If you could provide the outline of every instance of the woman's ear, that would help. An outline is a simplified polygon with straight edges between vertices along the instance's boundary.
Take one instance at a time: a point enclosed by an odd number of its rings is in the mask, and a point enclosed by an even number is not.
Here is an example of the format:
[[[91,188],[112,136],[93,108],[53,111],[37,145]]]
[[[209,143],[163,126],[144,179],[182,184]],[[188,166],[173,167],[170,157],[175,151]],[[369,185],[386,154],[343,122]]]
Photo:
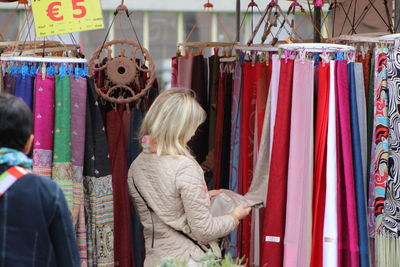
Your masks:
[[[26,143],[23,151],[24,154],[29,154],[31,150],[33,142],[34,137],[33,134],[31,134]]]

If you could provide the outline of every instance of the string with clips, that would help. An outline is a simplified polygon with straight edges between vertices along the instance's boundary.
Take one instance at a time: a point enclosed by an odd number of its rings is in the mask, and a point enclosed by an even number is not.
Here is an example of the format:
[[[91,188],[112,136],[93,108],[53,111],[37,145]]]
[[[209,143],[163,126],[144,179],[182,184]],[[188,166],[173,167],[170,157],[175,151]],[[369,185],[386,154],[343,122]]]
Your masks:
[[[193,48],[197,48],[198,55],[203,55],[203,48],[214,48],[214,54],[219,55],[219,48],[228,48],[222,50],[222,56],[224,57],[228,56],[229,58],[231,55],[233,46],[238,43],[233,41],[227,30],[223,24],[218,16],[216,16],[218,25],[222,28],[224,34],[228,42],[215,42],[211,41],[207,42],[189,42],[190,38],[194,32],[198,25],[198,19],[187,36],[184,42],[177,43],[177,49],[176,53],[178,57],[182,55],[181,48],[185,48],[185,56],[191,55],[193,51],[190,50]],[[206,14],[210,15],[214,10],[214,5],[208,0],[203,6],[203,11],[200,15],[200,17]],[[211,19],[208,20],[210,23]]]

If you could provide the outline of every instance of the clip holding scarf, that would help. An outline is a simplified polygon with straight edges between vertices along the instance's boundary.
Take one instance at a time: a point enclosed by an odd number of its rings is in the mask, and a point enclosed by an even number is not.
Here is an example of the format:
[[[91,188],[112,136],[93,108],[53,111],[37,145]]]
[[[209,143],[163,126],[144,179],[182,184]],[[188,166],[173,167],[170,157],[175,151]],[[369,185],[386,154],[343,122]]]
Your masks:
[[[47,64],[43,63],[41,69],[41,76],[42,80],[45,80],[46,78],[47,69],[46,71],[46,65]]]

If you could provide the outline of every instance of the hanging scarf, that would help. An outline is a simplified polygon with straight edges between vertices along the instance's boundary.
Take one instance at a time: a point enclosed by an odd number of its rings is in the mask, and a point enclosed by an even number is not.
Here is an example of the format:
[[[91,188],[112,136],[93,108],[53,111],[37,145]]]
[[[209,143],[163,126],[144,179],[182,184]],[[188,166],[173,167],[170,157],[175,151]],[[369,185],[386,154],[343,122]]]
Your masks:
[[[19,74],[16,79],[15,90],[15,96],[18,97],[22,98],[23,100],[28,106],[32,111],[33,108],[33,97],[34,81],[35,81],[34,77],[33,77],[29,75],[25,75]]]
[[[34,106],[34,133],[33,156],[33,172],[36,174],[51,179],[51,174],[53,151],[53,141],[54,119],[54,112],[55,80],[54,76],[46,76],[44,80],[42,79],[41,74],[37,74],[35,81],[34,99],[34,103],[41,103]]]
[[[337,145],[338,151],[338,193],[341,196],[338,196],[339,228],[339,266],[344,266],[355,267],[359,266],[358,228],[356,207],[353,157],[351,129],[350,102],[347,61],[339,61],[337,63],[337,73],[336,78],[337,94],[338,120],[338,141]]]
[[[325,206],[323,242],[323,267],[338,267],[338,218],[337,193],[338,195],[337,186],[337,157],[336,144],[337,138],[336,134],[337,124],[336,99],[336,88],[335,61],[330,61],[329,100],[328,129],[327,135],[326,177],[326,197]]]
[[[389,155],[388,146],[389,121],[388,114],[388,99],[387,76],[386,68],[387,54],[387,50],[380,54],[377,62],[378,68],[377,84],[375,98],[375,131],[374,136],[376,149],[375,150],[374,166],[375,180],[375,200],[374,204],[375,210],[375,219],[376,217],[375,228],[378,233],[382,223],[382,214],[384,206],[384,202],[386,193],[386,184],[388,176],[388,159]]]
[[[28,158],[25,154],[19,151],[13,149],[2,147],[4,148],[0,148],[0,165],[5,165],[9,167],[16,166],[20,166],[29,169],[33,168],[32,167],[32,160]]]
[[[239,170],[242,180],[242,189],[241,194],[244,194],[248,192],[253,176],[253,166],[254,144],[255,117],[256,105],[256,97],[257,87],[256,70],[255,66],[250,62],[243,62],[243,81],[242,100],[240,138],[240,165]],[[250,238],[251,234],[250,227],[251,220],[248,216],[242,223],[243,228],[242,241],[242,252],[244,257],[249,258],[250,252]]]
[[[310,266],[312,238],[312,190],[313,184],[314,120],[314,66],[313,61],[309,60],[296,59],[294,65],[292,102],[290,132],[298,134],[291,135],[288,168],[288,174],[286,208],[286,217],[284,241],[284,267],[306,267]]]
[[[358,101],[365,100],[364,96],[358,100],[356,88],[355,68],[354,63],[348,63],[348,71],[350,94],[350,104],[351,126],[352,139],[353,157],[353,162],[355,185],[357,215],[359,239],[358,238],[360,254],[359,255],[360,267],[369,267],[369,253],[367,223],[365,185],[364,187],[363,167],[362,156],[361,147],[362,149],[359,122],[360,120],[358,112]]]
[[[241,116],[240,112],[241,108],[241,102],[242,78],[242,62],[238,61],[236,65],[233,80],[232,104],[231,115],[231,125],[230,148],[230,164],[229,189],[235,192],[239,192],[239,186],[238,182],[239,176],[238,172],[239,160],[240,127]],[[236,257],[239,252],[238,235],[238,229],[235,229],[230,235],[230,244],[231,246],[228,251],[230,252],[233,257]]]
[[[400,259],[399,254],[394,253],[398,248],[400,224],[399,213],[398,209],[400,205],[399,188],[400,179],[399,172],[400,154],[399,150],[400,130],[400,111],[399,107],[400,103],[399,99],[400,97],[398,86],[400,80],[399,67],[400,59],[399,61],[400,51],[397,49],[391,49],[388,54],[387,67],[388,109],[387,113],[389,120],[389,136],[388,140],[389,148],[388,171],[383,213],[382,226],[377,234],[377,258],[378,266],[383,266],[392,267],[397,266]]]
[[[76,228],[77,241],[82,265],[87,265],[88,261],[87,244],[87,231],[86,227],[84,206],[83,169],[84,160],[85,138],[86,101],[87,95],[87,83],[86,78],[80,77],[76,80],[74,76],[70,76],[71,92],[71,140],[72,160],[73,182],[73,206],[72,215],[77,220],[73,222]]]
[[[293,77],[293,73],[294,61],[290,59],[281,59],[281,64],[278,101],[277,107],[279,107],[276,114],[276,121],[274,129],[274,140],[273,144],[270,171],[270,175],[268,189],[265,218],[264,223],[261,254],[261,266],[282,266],[283,264],[285,224],[286,212],[287,182],[289,153],[290,130]]]
[[[87,213],[88,255],[89,266],[115,266],[114,255],[114,220],[113,193],[111,171],[105,129],[98,102],[96,100],[96,93],[94,87],[94,79],[87,79],[87,103],[85,141],[84,166],[83,181],[85,191],[85,209]]]
[[[316,119],[315,144],[314,180],[313,207],[314,212],[313,215],[313,234],[311,266],[314,267],[322,266],[323,254],[323,238],[324,220],[325,208],[326,186],[326,177],[327,171],[326,167],[327,161],[326,161],[328,121],[329,105],[329,100],[330,67],[330,63],[320,63],[318,67],[318,97]]]

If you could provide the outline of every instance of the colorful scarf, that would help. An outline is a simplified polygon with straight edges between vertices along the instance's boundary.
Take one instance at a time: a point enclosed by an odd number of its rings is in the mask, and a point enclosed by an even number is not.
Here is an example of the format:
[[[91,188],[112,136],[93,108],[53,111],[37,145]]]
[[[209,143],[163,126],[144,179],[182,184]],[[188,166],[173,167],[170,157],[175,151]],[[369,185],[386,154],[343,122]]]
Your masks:
[[[94,87],[94,78],[87,79],[87,103],[85,141],[84,166],[83,180],[85,193],[85,208],[87,216],[88,250],[88,266],[115,266],[114,255],[114,217],[113,194],[111,171],[105,130],[103,121],[98,102],[96,100],[96,93]]]
[[[87,243],[87,232],[85,218],[84,203],[83,180],[84,149],[85,145],[85,131],[86,109],[87,87],[86,78],[80,77],[76,80],[74,75],[70,77],[71,91],[71,138],[72,160],[73,182],[73,206],[72,215],[77,220],[73,222],[77,230],[76,231],[78,247],[80,254],[81,263],[86,266],[88,262]]]
[[[153,140],[152,140],[150,136],[147,135],[142,138],[142,140],[141,145],[144,153],[151,154],[155,154],[157,153],[157,149],[156,147],[157,143]]]
[[[392,267],[397,266],[400,259],[399,254],[392,251],[398,251],[400,223],[398,207],[400,206],[399,188],[400,180],[399,172],[400,154],[399,150],[400,146],[399,142],[400,138],[400,111],[399,107],[400,103],[400,96],[398,86],[400,79],[399,67],[400,59],[399,61],[400,51],[397,49],[391,49],[388,54],[387,67],[388,108],[387,113],[389,120],[389,131],[388,140],[389,148],[388,171],[388,175],[387,179],[382,222],[382,226],[377,234],[377,266],[385,266]]]
[[[41,103],[34,105],[34,134],[33,157],[33,172],[36,174],[51,179],[51,174],[53,151],[53,147],[54,115],[55,82],[54,76],[47,76],[44,80],[41,78],[41,74],[37,74],[35,81],[34,99],[34,103]]]
[[[4,148],[0,148],[0,165],[5,165],[9,167],[16,166],[20,166],[29,169],[33,168],[32,167],[32,160],[30,159],[23,153],[14,149],[7,148],[3,147]]]
[[[387,58],[387,50],[384,50],[379,56],[377,64],[378,71],[377,84],[375,96],[375,131],[374,135],[375,145],[376,146],[375,151],[374,165],[375,181],[375,219],[376,217],[375,228],[378,233],[382,225],[382,216],[386,191],[386,184],[388,176],[388,169],[389,147],[388,143],[389,129],[388,106],[387,70],[386,72]]]
[[[72,166],[71,143],[71,102],[70,79],[68,76],[63,77],[57,76],[56,79],[55,102],[55,111],[54,134],[54,152],[53,156],[52,179],[56,181],[61,186],[67,201],[68,206],[71,212],[73,207],[73,179]],[[76,218],[72,218],[75,223]]]

